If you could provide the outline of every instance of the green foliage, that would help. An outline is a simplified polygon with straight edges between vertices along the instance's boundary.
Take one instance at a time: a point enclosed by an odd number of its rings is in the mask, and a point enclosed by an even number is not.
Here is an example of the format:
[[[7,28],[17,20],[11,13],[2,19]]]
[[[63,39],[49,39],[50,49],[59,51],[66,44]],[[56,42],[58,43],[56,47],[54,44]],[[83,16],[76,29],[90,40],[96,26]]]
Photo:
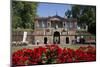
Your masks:
[[[26,31],[29,32],[33,32],[35,30],[31,29],[12,29],[13,32],[22,31],[22,32]]]
[[[36,15],[36,11],[38,4],[34,2],[30,2],[18,1],[12,1],[12,27],[16,29],[17,28],[31,29],[35,28],[34,27],[34,23],[32,22],[34,22],[34,18]]]
[[[65,12],[68,14],[64,14],[69,18],[71,18],[71,17],[68,16],[72,16],[72,18],[73,18],[77,18],[78,24],[78,25],[82,27],[83,26],[88,25],[88,31],[91,33],[96,34],[96,30],[95,32],[96,28],[96,7],[94,6],[89,6],[77,5],[73,5],[71,10],[69,12],[69,10]],[[72,14],[69,14],[70,13]]]
[[[65,15],[68,17],[66,18],[71,18],[71,10],[69,10],[65,12]]]

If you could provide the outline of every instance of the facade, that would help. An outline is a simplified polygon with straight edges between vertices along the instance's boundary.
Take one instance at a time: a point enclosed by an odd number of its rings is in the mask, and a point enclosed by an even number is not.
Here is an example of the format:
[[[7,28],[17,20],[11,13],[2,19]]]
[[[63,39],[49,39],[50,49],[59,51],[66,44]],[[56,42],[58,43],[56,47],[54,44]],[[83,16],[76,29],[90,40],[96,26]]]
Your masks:
[[[50,17],[36,17],[35,20],[35,25],[34,34],[33,33],[34,37],[35,44],[41,43],[39,44],[49,44],[47,43],[52,44],[69,44],[73,42],[73,40],[75,40],[76,33],[77,27],[77,19],[72,18],[68,19],[63,17],[61,17],[57,15]]]
[[[88,32],[87,31],[87,26],[83,29],[78,27],[77,23],[77,19],[73,18],[68,19],[63,17],[61,17],[57,15],[50,17],[36,17],[35,20],[34,25],[35,27],[33,32],[33,30],[31,31],[26,31],[27,32],[26,39],[25,39],[27,43],[35,45],[42,44],[63,44],[61,45],[70,44],[78,44],[91,43],[95,43],[96,41],[96,40],[95,36]],[[18,31],[12,31],[12,42],[14,43],[16,43],[14,42],[19,43],[23,41],[24,33],[25,31],[20,31],[20,30]]]

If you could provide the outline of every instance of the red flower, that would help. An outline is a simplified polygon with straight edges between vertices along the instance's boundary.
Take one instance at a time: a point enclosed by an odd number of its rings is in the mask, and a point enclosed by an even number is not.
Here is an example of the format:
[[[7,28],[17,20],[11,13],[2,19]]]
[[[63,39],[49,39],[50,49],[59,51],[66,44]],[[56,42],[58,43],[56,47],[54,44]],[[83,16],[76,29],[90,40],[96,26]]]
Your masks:
[[[68,48],[62,48],[57,45],[51,44],[53,45],[47,45],[44,47],[41,46],[33,49],[34,50],[30,49],[24,48],[13,53],[12,56],[12,65],[20,66],[21,65],[34,65],[39,64],[54,63],[59,63],[74,62],[89,61],[95,61],[96,59],[96,48],[94,46],[90,46],[90,45],[86,47],[81,46],[77,49],[75,50]]]

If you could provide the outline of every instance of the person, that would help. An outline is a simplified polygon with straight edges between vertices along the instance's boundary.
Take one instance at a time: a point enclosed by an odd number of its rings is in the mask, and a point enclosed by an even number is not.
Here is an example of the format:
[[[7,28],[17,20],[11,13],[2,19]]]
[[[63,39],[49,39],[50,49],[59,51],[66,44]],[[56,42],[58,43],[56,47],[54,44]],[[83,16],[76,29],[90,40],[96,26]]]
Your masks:
[[[80,41],[81,44],[84,44],[85,42],[85,40],[83,36],[81,36]]]
[[[75,44],[75,40],[73,38],[72,43],[73,44]]]
[[[40,41],[38,39],[36,42],[38,46]]]
[[[77,37],[77,42],[79,45],[80,41],[80,37]]]

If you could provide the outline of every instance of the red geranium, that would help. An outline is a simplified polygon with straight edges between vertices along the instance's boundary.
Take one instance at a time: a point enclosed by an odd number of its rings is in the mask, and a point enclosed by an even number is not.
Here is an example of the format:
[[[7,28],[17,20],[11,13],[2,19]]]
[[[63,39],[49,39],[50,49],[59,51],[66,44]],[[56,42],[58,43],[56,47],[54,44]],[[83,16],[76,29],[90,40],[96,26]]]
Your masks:
[[[71,62],[69,63],[74,62],[89,61],[95,61],[96,59],[96,50],[94,46],[90,46],[90,45],[86,47],[81,46],[77,49],[76,50],[69,48],[62,48],[57,45],[51,44],[53,45],[47,45],[44,47],[41,46],[33,49],[28,49],[24,48],[13,53],[12,56],[12,65],[18,66],[23,65],[30,65],[43,64],[58,63],[64,63]]]

